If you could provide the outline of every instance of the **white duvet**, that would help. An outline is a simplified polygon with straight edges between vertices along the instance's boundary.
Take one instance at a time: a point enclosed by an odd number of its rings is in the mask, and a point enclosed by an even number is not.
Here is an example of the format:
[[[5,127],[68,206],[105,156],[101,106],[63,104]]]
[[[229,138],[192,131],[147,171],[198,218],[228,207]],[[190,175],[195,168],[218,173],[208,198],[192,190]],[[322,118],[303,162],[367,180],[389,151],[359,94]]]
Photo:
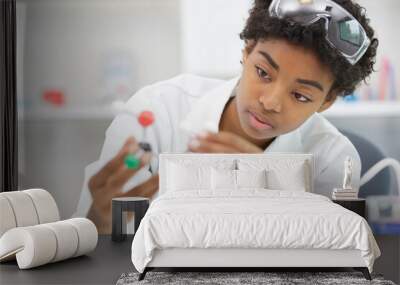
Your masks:
[[[359,249],[366,265],[371,273],[375,258],[380,257],[380,251],[373,236],[367,221],[358,215],[334,203],[324,196],[305,192],[251,189],[225,193],[220,193],[218,197],[213,194],[208,196],[203,193],[200,197],[197,191],[188,191],[167,193],[159,197],[152,202],[135,235],[132,245],[132,261],[136,269],[141,273],[152,258],[155,249],[176,248],[276,248],[327,249]]]

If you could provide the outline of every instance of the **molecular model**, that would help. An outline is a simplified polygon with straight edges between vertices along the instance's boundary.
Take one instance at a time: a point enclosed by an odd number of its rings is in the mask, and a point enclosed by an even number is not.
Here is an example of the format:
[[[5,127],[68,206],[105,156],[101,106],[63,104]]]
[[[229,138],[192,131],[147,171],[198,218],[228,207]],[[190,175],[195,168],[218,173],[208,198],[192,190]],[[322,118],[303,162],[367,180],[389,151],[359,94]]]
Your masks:
[[[124,113],[135,117],[143,128],[142,140],[139,143],[140,150],[135,154],[129,154],[124,158],[124,162],[127,168],[132,169],[137,169],[140,165],[140,158],[143,152],[151,152],[152,150],[150,143],[146,142],[146,129],[154,123],[154,116],[152,112],[147,110],[141,112],[138,116],[130,110],[121,102],[116,102],[113,104],[113,108],[118,110],[118,113]]]
[[[152,125],[154,121],[154,117],[152,112],[150,111],[142,111],[137,118],[139,123],[143,128],[143,134],[142,139],[143,141],[139,142],[139,147],[145,152],[151,152],[152,150],[151,145],[147,142],[145,141],[146,139],[146,128],[151,125]],[[127,167],[131,169],[135,169],[139,167],[140,165],[140,155],[129,154],[125,157],[124,162]]]

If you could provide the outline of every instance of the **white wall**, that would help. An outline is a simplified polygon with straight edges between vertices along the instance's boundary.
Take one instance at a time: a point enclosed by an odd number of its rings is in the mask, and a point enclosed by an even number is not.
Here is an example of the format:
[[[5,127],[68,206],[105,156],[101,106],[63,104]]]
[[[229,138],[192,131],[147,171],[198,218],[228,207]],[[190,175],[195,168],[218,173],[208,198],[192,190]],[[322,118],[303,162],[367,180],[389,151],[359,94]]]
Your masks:
[[[229,0],[181,0],[182,34],[182,42],[183,60],[182,71],[213,77],[228,78],[236,76],[240,71],[241,66],[239,62],[241,58],[241,51],[243,47],[243,41],[239,39],[239,34],[243,29],[252,1],[248,0],[233,1]]]

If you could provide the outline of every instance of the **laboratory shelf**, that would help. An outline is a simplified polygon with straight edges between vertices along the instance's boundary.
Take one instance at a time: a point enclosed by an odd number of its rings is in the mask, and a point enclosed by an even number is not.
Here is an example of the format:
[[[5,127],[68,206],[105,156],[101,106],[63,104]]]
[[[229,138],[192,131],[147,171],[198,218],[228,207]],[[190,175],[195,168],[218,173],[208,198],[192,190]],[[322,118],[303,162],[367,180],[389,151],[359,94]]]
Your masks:
[[[18,116],[20,120],[112,120],[115,116],[110,107],[102,106],[93,106],[91,107],[59,107],[42,107],[32,110],[19,111]],[[400,117],[400,101],[388,102],[373,101],[371,102],[337,102],[329,109],[321,113],[323,115],[327,117]]]
[[[339,102],[335,103],[332,107],[321,113],[323,115],[327,117],[400,117],[400,101],[369,101],[367,102]]]

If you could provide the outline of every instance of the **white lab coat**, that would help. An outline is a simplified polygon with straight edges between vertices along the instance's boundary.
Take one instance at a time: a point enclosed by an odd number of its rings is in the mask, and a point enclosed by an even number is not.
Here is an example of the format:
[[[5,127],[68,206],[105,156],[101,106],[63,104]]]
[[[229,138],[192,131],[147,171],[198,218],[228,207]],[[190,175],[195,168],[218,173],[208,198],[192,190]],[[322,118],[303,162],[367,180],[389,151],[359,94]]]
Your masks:
[[[158,173],[158,154],[164,152],[186,152],[191,133],[197,133],[205,129],[214,131],[218,131],[219,122],[225,105],[230,97],[234,95],[233,90],[238,81],[239,77],[226,81],[185,74],[142,88],[127,101],[126,106],[133,112],[137,114],[144,110],[151,110],[155,117],[155,123],[146,132],[146,140],[151,143],[154,153],[150,167],[144,167],[124,185],[123,191],[127,191],[147,180],[153,173]],[[361,165],[360,157],[353,144],[319,113],[315,113],[296,130],[278,137],[266,148],[264,152],[290,152],[313,153],[315,161],[315,175],[314,188],[316,193],[330,197],[334,187],[341,187],[343,179],[344,160],[349,154],[353,159],[352,187],[359,189]],[[121,114],[116,116],[106,132],[106,138],[99,159],[86,167],[83,187],[75,216],[86,216],[92,202],[91,196],[87,186],[88,180],[118,152],[127,138],[132,135],[138,140],[142,139],[143,130],[134,117],[125,114]]]

